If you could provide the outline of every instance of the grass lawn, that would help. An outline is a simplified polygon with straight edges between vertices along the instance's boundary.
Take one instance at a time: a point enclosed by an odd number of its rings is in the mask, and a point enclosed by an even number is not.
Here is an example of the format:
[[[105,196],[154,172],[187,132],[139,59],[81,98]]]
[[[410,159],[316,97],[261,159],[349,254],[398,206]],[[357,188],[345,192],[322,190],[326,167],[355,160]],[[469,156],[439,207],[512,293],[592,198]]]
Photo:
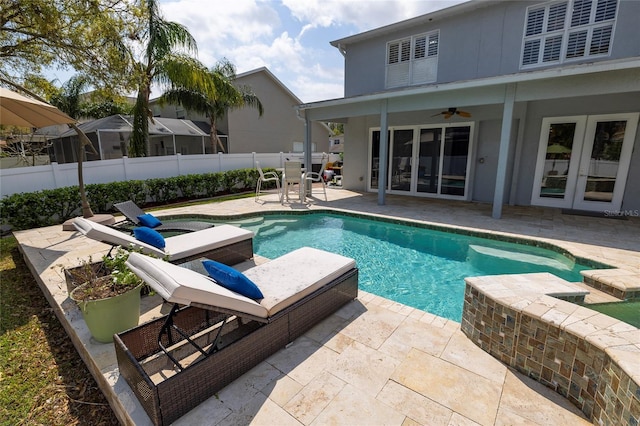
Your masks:
[[[26,265],[18,249],[16,239],[12,236],[0,238],[0,366],[0,425],[115,425],[119,424],[107,402],[45,298]]]

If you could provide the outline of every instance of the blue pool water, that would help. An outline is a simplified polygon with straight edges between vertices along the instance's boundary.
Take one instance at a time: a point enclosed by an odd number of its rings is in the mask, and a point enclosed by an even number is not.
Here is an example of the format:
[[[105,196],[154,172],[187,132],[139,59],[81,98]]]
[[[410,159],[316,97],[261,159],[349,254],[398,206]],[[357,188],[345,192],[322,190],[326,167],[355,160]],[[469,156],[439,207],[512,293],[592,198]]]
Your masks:
[[[540,248],[380,221],[335,214],[316,213],[300,215],[270,215],[228,222],[255,231],[254,252],[267,258],[275,258],[301,247],[309,246],[344,255],[355,259],[359,270],[359,287],[363,290],[456,321],[461,321],[464,292],[464,278],[470,276],[548,271],[569,281],[583,281],[579,271],[587,268],[554,251]]]

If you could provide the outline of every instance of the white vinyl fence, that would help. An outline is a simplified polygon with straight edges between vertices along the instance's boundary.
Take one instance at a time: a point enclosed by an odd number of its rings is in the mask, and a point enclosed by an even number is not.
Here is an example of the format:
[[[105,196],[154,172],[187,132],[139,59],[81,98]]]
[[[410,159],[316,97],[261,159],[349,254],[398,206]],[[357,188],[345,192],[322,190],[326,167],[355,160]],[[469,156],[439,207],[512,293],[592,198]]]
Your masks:
[[[255,167],[255,162],[259,161],[262,168],[282,168],[286,159],[303,161],[303,153],[267,153],[221,154],[180,155],[133,158],[125,157],[118,159],[83,162],[83,176],[85,185],[90,184],[157,178],[173,177],[182,175],[208,173]],[[63,164],[53,163],[49,165],[4,169],[0,169],[0,197],[18,193],[25,193],[78,185],[78,163],[69,163]],[[312,157],[313,164],[321,164],[323,153],[314,153]],[[329,154],[329,161],[337,161],[340,157],[336,154]]]

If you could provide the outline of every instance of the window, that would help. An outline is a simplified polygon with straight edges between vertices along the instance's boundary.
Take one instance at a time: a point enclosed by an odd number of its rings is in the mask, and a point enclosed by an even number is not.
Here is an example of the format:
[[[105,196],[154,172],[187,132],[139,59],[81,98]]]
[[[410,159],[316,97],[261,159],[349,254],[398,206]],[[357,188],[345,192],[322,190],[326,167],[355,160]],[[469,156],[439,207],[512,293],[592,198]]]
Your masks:
[[[559,64],[566,61],[596,56],[605,56],[609,54],[613,35],[613,28],[616,17],[618,0],[564,0],[541,5],[531,6],[527,11],[524,33],[521,64],[522,68],[544,65]]]
[[[387,45],[386,83],[386,87],[389,88],[428,83],[436,81],[438,48],[439,42],[439,32],[436,31],[390,42]]]

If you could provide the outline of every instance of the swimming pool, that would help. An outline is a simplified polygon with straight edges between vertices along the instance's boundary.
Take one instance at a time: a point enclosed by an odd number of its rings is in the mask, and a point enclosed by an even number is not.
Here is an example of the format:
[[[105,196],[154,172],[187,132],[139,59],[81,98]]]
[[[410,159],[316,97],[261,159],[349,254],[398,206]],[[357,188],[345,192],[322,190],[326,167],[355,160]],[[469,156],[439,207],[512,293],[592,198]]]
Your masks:
[[[640,301],[626,301],[594,304],[584,305],[588,308],[621,320],[638,328],[640,328]]]
[[[548,249],[406,225],[333,213],[313,213],[304,214],[278,214],[225,221],[255,231],[254,253],[269,258],[275,258],[303,246],[309,246],[344,255],[355,259],[359,269],[359,286],[363,290],[400,303],[460,322],[463,304],[465,277],[483,275],[537,272],[550,272],[569,281],[583,281],[579,271],[591,267],[577,263],[563,255]]]

